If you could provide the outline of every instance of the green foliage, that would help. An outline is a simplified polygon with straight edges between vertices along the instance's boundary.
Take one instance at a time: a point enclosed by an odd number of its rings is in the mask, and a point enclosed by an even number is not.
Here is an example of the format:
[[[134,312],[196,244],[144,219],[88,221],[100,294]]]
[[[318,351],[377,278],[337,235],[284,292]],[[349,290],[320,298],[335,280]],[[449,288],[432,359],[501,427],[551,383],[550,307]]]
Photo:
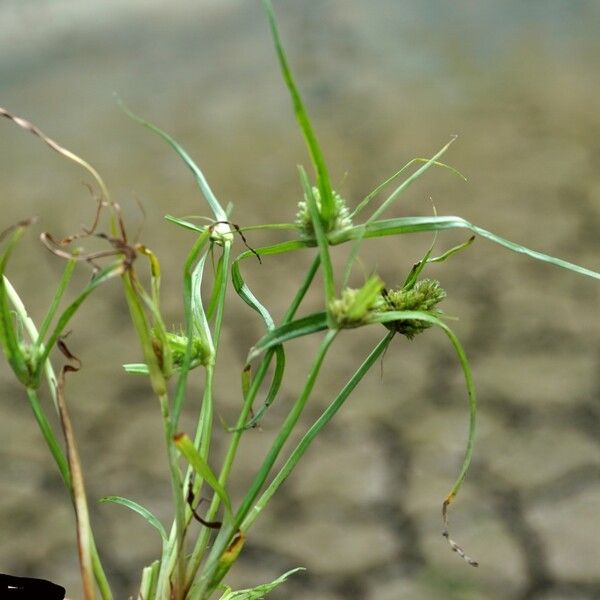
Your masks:
[[[272,582],[267,584],[263,584],[250,589],[235,591],[228,589],[219,600],[260,600],[264,598],[266,594],[272,591],[283,583],[292,575],[303,570],[302,568],[297,568],[287,572]]]
[[[116,495],[101,499],[133,509],[160,533],[162,544],[161,556],[143,571],[139,594],[146,600],[208,600],[225,589],[219,600],[256,600],[273,590],[299,569],[290,571],[271,583],[235,592],[221,583],[245,546],[248,531],[311,445],[398,334],[410,339],[433,326],[442,331],[452,346],[464,377],[468,407],[468,433],[462,466],[443,503],[444,536],[469,564],[476,565],[448,536],[447,509],[465,480],[474,450],[476,414],[476,393],[467,355],[438,306],[447,295],[436,280],[420,277],[430,263],[446,261],[471,245],[475,236],[433,258],[436,236],[424,256],[405,274],[403,286],[388,290],[378,273],[371,274],[359,289],[348,286],[362,244],[381,237],[462,228],[515,252],[600,280],[599,273],[519,245],[455,216],[403,217],[381,220],[380,216],[404,192],[433,166],[463,177],[457,170],[438,160],[448,149],[453,139],[429,158],[414,158],[359,202],[353,212],[332,188],[326,162],[281,43],[271,2],[263,0],[280,66],[314,170],[314,182],[301,166],[299,170],[302,197],[294,223],[253,225],[241,228],[229,221],[232,208],[223,209],[203,173],[190,154],[166,132],[125,109],[128,115],[164,139],[191,172],[211,214],[202,227],[170,215],[167,219],[195,235],[181,273],[183,286],[181,332],[167,331],[160,303],[160,263],[147,247],[129,242],[119,207],[111,202],[105,184],[93,167],[46,136],[28,122],[0,109],[0,115],[42,139],[51,149],[88,170],[101,193],[94,227],[82,230],[59,244],[47,233],[41,239],[55,255],[68,261],[38,332],[21,299],[5,275],[9,260],[30,222],[22,222],[0,234],[0,347],[26,394],[38,424],[75,507],[87,600],[93,597],[92,573],[102,600],[112,600],[112,593],[97,552],[87,512],[82,473],[77,459],[74,436],[66,410],[64,373],[79,369],[79,362],[65,345],[66,328],[90,296],[113,279],[120,279],[129,309],[132,329],[139,341],[143,362],[124,365],[127,372],[145,375],[158,402],[173,498],[173,524],[169,530],[143,505]],[[219,357],[229,277],[240,300],[252,309],[265,330],[240,367],[240,410],[235,425],[224,432],[226,447],[219,469],[211,466],[215,419],[214,369]],[[242,498],[235,504],[229,493],[229,481],[241,441],[278,398],[286,370],[286,346],[293,340],[318,334],[321,340],[295,401],[282,408],[286,414],[273,433],[272,442]],[[310,399],[330,349],[353,328],[380,327],[382,340],[368,353],[339,392],[282,461],[282,452],[291,439],[298,439],[298,423]],[[266,302],[256,296],[242,273],[245,259],[266,259],[298,251],[312,254],[312,262],[280,321],[273,317]],[[187,380],[194,368],[202,381],[203,395],[193,434],[179,434],[179,416],[188,398]],[[76,264],[83,260],[95,266],[91,279],[67,306],[60,310]],[[276,239],[269,247],[249,248],[242,232],[253,229],[293,231],[294,239]],[[61,447],[60,438],[37,395],[45,381],[59,416],[68,452]],[[414,167],[363,223],[356,222],[360,213],[376,200],[385,187]],[[86,254],[79,246],[68,251],[69,242],[83,243],[92,235],[108,244],[103,252]],[[349,256],[341,274],[331,259],[331,246],[349,245]],[[306,296],[319,294],[320,309],[308,315],[296,316]],[[136,270],[138,256],[146,257],[150,273],[149,290],[143,286]],[[56,377],[52,362],[56,349],[67,358],[68,366]],[[111,236],[95,233],[96,225],[108,213]],[[237,233],[247,247],[239,255],[232,254]],[[321,271],[324,293],[316,290],[315,277]],[[204,512],[200,504],[207,496],[211,498]],[[194,519],[202,525],[199,529],[190,527]]]

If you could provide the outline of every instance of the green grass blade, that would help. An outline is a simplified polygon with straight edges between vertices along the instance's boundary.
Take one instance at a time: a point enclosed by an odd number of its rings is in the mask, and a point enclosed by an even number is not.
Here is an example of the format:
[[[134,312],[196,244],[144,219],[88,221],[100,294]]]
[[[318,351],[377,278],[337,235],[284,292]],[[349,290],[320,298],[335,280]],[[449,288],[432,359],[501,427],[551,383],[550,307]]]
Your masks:
[[[267,393],[264,401],[258,410],[255,411],[254,416],[243,425],[242,430],[250,429],[258,425],[264,415],[276,398],[282,383],[285,370],[285,354],[282,346],[278,345],[269,350],[265,357],[268,366],[272,357],[269,353],[274,353],[276,358],[274,373]],[[237,430],[234,427],[233,431]]]
[[[164,527],[158,518],[148,509],[134,501],[124,497],[118,496],[107,496],[100,499],[99,502],[104,503],[114,503],[128,508],[139,514],[144,520],[158,531],[162,539],[166,542],[168,539],[167,533]]]
[[[223,282],[224,271],[223,267],[224,263],[224,256],[221,256],[217,264],[217,265],[214,277],[213,289],[206,309],[206,318],[210,321],[217,307],[221,289]]]
[[[114,277],[121,275],[123,271],[123,267],[120,261],[105,267],[98,272],[85,287],[81,293],[68,306],[60,315],[54,328],[47,342],[44,342],[44,350],[39,361],[39,367],[41,368],[58,339],[65,329],[68,323],[78,309],[88,296],[99,286]]]
[[[222,528],[217,537],[208,556],[200,578],[193,588],[192,598],[198,597],[203,598],[202,594],[213,591],[220,581],[220,577],[225,576],[226,570],[218,573],[219,577],[214,578],[219,570],[219,561],[229,545],[233,536],[237,533],[239,526],[242,522],[255,501],[282,449],[295,427],[311,394],[326,355],[337,335],[338,331],[330,330],[326,334],[321,343],[313,362],[303,389],[283,423],[271,447],[241,504],[232,523]]]
[[[71,279],[75,267],[77,263],[77,259],[70,259],[68,261],[50,306],[40,327],[38,337],[35,341],[35,347],[38,348],[46,335],[52,321],[55,315],[61,300]]]
[[[332,189],[326,164],[308,115],[293,77],[279,34],[276,20],[270,0],[263,0],[263,5],[266,11],[283,77],[290,94],[295,114],[306,142],[313,165],[317,174],[318,187],[321,195],[321,209],[320,213],[325,223],[329,223],[334,216],[335,208]]]
[[[468,359],[462,346],[453,331],[440,319],[428,313],[419,311],[392,311],[371,316],[371,322],[387,323],[402,319],[414,319],[428,322],[442,329],[449,339],[454,349],[462,368],[469,401],[469,417],[468,434],[464,458],[458,476],[444,500],[442,508],[445,529],[444,534],[448,538],[447,523],[447,508],[456,496],[465,479],[472,459],[475,437],[477,406],[475,387]],[[473,567],[478,565],[472,561]]]
[[[247,362],[250,362],[262,353],[275,346],[280,345],[291,340],[318,332],[327,329],[327,314],[324,312],[312,314],[277,327],[261,338],[250,351],[247,358]]]
[[[437,238],[437,232],[435,232],[431,243],[428,249],[420,261],[414,265],[403,284],[403,289],[408,290],[413,288],[417,281],[419,276],[424,269],[427,263],[430,262],[430,257],[434,249]]]
[[[411,175],[401,183],[373,213],[361,227],[365,227],[377,219],[404,191],[430,168],[438,163],[437,159],[441,157],[455,140],[455,137]],[[363,240],[364,234],[356,237],[345,266],[343,278],[343,287],[347,286],[350,279],[351,271],[356,260]]]
[[[413,183],[418,179],[428,170],[437,163],[437,160],[445,153],[456,138],[454,137],[431,158],[398,186],[372,215],[368,220],[367,223],[375,220]]]
[[[71,479],[69,465],[62,448],[45,414],[36,390],[32,388],[27,388],[26,390],[29,402],[41,432],[53,458],[58,468],[62,479],[69,492],[71,488]]]
[[[268,365],[274,353],[276,362],[274,373],[264,403],[254,416],[248,423],[244,425],[244,429],[250,428],[260,421],[265,412],[274,401],[280,389],[283,378],[285,367],[285,354],[282,346],[278,345],[271,348],[271,354],[264,359]],[[254,310],[259,314],[265,323],[268,331],[272,331],[275,327],[273,320],[269,312],[258,300],[248,286],[242,276],[240,270],[239,257],[233,262],[231,271],[233,285],[237,294]],[[246,398],[247,393],[243,394]]]
[[[141,600],[154,600],[156,591],[157,581],[160,564],[159,560],[157,560],[143,569],[138,598]]]
[[[326,300],[325,304],[328,308],[335,296],[335,286],[333,269],[329,252],[329,241],[326,235],[321,216],[318,209],[316,200],[305,170],[300,165],[299,170],[300,177],[307,203],[311,216],[316,239],[318,245],[323,275]]]
[[[10,232],[10,236],[5,249],[0,259],[0,343],[8,361],[19,381],[26,385],[30,384],[31,375],[20,345],[11,310],[4,276],[7,264],[12,252],[26,230],[28,223],[22,223],[0,234],[0,240]]]
[[[195,471],[214,491],[218,495],[226,510],[228,517],[232,519],[232,511],[231,502],[228,493],[220,483],[210,467],[200,454],[189,437],[185,434],[179,433],[174,438],[174,442],[179,451],[186,459]]]
[[[430,231],[436,231],[459,228],[468,229],[480,236],[515,252],[523,254],[540,261],[544,262],[596,279],[600,279],[600,273],[552,256],[525,247],[472,224],[462,218],[454,216],[448,216],[424,217],[406,217],[376,221],[369,224],[357,226],[344,231],[334,233],[329,236],[330,242],[335,245],[359,238],[373,238],[392,235]]]
[[[448,164],[438,161],[433,160],[430,158],[418,157],[411,160],[403,166],[391,176],[380,184],[366,196],[352,212],[350,216],[353,219],[388,185],[392,182],[407,169],[417,162],[424,163],[431,163],[431,165],[447,169],[462,179],[466,182],[467,178],[459,171]]]
[[[202,226],[196,225],[185,220],[174,216],[169,214],[164,216],[166,221],[173,223],[185,229],[193,231],[197,233],[203,233],[207,228],[206,226]]]
[[[394,332],[389,332],[384,338],[373,350],[354,374],[337,396],[302,438],[278,473],[243,521],[240,527],[242,531],[246,532],[262,511],[275,493],[286,479],[299,461],[304,455],[310,445],[320,431],[327,425],[342,406],[346,400],[375,362],[386,349],[394,336]]]
[[[164,140],[169,144],[192,172],[203,195],[210,207],[217,221],[228,221],[227,214],[218,201],[201,170],[193,160],[186,150],[167,133],[155,125],[147,121],[134,113],[119,100],[118,102],[123,111],[131,118],[160,136]]]
[[[291,570],[285,573],[275,580],[270,583],[257,586],[253,588],[236,591],[229,590],[218,600],[260,600],[264,598],[266,594],[274,590],[282,584],[292,575],[304,570],[306,569],[300,567]]]
[[[272,317],[269,312],[264,306],[256,297],[250,289],[243,278],[240,271],[240,258],[249,256],[247,252],[238,257],[233,261],[231,269],[232,282],[236,292],[244,302],[259,314],[264,322],[268,330],[272,330],[275,326]]]
[[[206,255],[205,252],[198,261],[198,258],[204,250],[209,240],[210,234],[209,230],[204,230],[196,240],[186,259],[183,270],[183,293],[185,330],[188,342],[176,386],[171,418],[173,430],[177,427],[187,388],[188,375],[192,365],[193,343],[193,335],[200,335],[204,343],[214,352],[214,347],[211,334],[203,307],[201,296],[194,303],[193,294],[194,284],[196,283],[199,294]]]
[[[436,263],[443,262],[452,256],[464,250],[470,246],[475,240],[477,236],[472,236],[464,242],[453,247],[448,250],[440,255],[435,257],[428,258],[428,263]]]

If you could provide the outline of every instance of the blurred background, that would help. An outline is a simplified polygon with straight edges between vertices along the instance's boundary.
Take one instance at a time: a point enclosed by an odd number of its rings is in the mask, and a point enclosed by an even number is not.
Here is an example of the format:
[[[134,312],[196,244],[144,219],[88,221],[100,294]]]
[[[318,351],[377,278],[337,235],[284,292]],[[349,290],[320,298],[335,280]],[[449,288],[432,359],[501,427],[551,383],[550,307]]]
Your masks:
[[[463,455],[468,410],[460,369],[446,338],[434,330],[411,341],[395,339],[380,368],[374,369],[317,441],[254,530],[228,582],[236,588],[263,583],[298,565],[308,568],[272,595],[274,600],[599,599],[600,409],[598,283],[478,240],[468,251],[428,270],[449,292],[444,311],[460,318],[453,325],[471,360],[481,405],[474,465],[450,515],[452,534],[482,566],[473,570],[452,553],[441,536],[440,504],[455,477]],[[444,158],[468,177],[468,184],[444,170],[430,171],[397,202],[389,216],[420,214],[456,214],[512,240],[597,270],[600,247],[599,3],[590,1],[439,2],[407,0],[282,0],[276,2],[282,36],[331,169],[334,186],[353,205],[410,158],[432,155],[456,133],[459,137]],[[180,267],[194,236],[164,221],[163,214],[209,214],[189,172],[161,140],[128,119],[115,104],[115,91],[135,111],[169,131],[199,162],[222,203],[234,202],[233,220],[240,225],[292,221],[300,195],[296,164],[309,164],[279,72],[260,2],[236,0],[152,1],[3,0],[0,4],[0,103],[95,165],[123,207],[129,230],[158,254],[164,268],[164,304],[168,323],[181,324]],[[135,595],[140,572],[160,551],[158,536],[138,516],[121,507],[95,503],[108,494],[128,496],[170,520],[170,494],[157,405],[145,381],[123,373],[119,365],[140,359],[117,281],[94,295],[73,322],[69,348],[83,360],[83,371],[69,380],[68,396],[82,454],[99,545],[118,599]],[[70,598],[81,598],[71,508],[23,393],[3,365],[0,411],[0,572],[48,578],[67,587]],[[88,176],[6,121],[0,123],[0,190],[2,194],[2,228],[33,214],[39,217],[14,257],[8,274],[39,321],[63,266],[36,241],[41,230],[63,236],[90,222],[95,208],[82,184]],[[238,374],[248,349],[264,330],[249,308],[232,295],[227,312],[216,399],[219,416],[232,423],[240,404]],[[246,434],[231,493],[238,499],[302,383],[316,339],[289,345],[290,369],[281,395],[258,430]],[[300,429],[312,422],[380,336],[380,330],[348,331],[330,355]],[[309,252],[244,266],[250,284],[279,317],[311,259]],[[365,272],[376,269],[390,287],[401,281],[432,240],[429,234],[366,243],[362,254]],[[193,384],[183,425],[191,431],[202,388],[199,373]],[[467,238],[463,231],[438,235],[439,252]],[[251,234],[248,242],[255,246],[281,239],[275,234]],[[218,431],[215,464],[228,434]],[[308,299],[306,311],[320,308],[317,296]],[[90,273],[82,266],[77,283],[83,285]]]

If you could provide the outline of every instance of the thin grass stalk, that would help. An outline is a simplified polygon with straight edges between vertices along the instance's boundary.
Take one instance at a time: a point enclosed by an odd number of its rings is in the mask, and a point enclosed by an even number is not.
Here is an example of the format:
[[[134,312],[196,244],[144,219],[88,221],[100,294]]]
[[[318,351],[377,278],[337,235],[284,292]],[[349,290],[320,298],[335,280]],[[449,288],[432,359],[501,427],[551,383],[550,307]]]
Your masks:
[[[561,259],[540,252],[511,241],[471,223],[460,217],[454,216],[421,216],[417,217],[404,217],[374,221],[366,225],[360,225],[338,232],[333,232],[328,236],[329,242],[333,245],[341,244],[353,239],[372,238],[409,233],[455,229],[467,229],[478,235],[517,253],[523,254],[537,260],[551,264],[594,279],[600,280],[600,273]]]
[[[276,350],[270,349],[264,356],[245,396],[243,405],[231,438],[226,455],[223,462],[219,476],[219,482],[224,488],[229,477],[241,438],[246,429],[246,424],[256,396],[268,371],[269,365]],[[315,276],[320,264],[320,258],[318,254],[313,260],[308,271],[283,318],[282,324],[288,323],[293,319]],[[210,537],[210,531],[205,527],[199,537],[188,562],[187,586],[191,585],[201,563],[206,546]],[[209,522],[215,519],[221,499],[215,494],[205,517]]]
[[[204,244],[201,236],[197,241],[192,251],[189,255],[184,270],[184,298],[187,327],[192,336],[194,332],[193,325],[194,313],[196,317],[196,322],[200,321],[206,325],[206,316],[202,305],[201,288],[202,274],[206,255],[199,261],[192,272],[190,268]],[[201,409],[194,438],[194,445],[199,451],[203,459],[208,461],[214,413],[213,400],[213,388],[214,372],[213,359],[205,368],[204,390]],[[213,357],[216,353],[220,339],[227,285],[227,277],[221,277],[220,282],[220,288],[215,305],[215,322],[212,333],[207,328]],[[224,242],[222,261],[224,272],[228,272],[231,247],[231,242]],[[178,547],[171,543],[166,565],[161,565],[161,571],[166,570],[178,560],[174,553]],[[183,531],[187,527],[193,516],[190,508],[186,505],[184,510]],[[182,485],[182,490],[187,490],[193,471],[189,466]],[[194,480],[194,495],[198,494],[202,485],[202,479],[197,475]],[[177,393],[181,395],[181,402],[176,405],[180,411],[186,387],[180,388],[178,383]],[[184,364],[179,381],[186,381],[189,368],[184,371]],[[191,342],[190,336],[188,346]],[[182,588],[186,587],[184,582]],[[185,574],[183,578],[185,583]]]
[[[53,458],[58,468],[62,479],[68,490],[71,490],[71,479],[69,465],[63,450],[50,425],[46,417],[42,407],[36,390],[32,388],[26,388],[28,399],[38,425]]]
[[[147,321],[136,287],[133,273],[129,270],[122,278],[125,294],[133,323],[141,345],[145,361],[148,366],[152,387],[159,400],[167,453],[172,491],[175,508],[175,535],[172,544],[172,550],[175,555],[175,563],[172,568],[176,571],[175,600],[178,599],[184,584],[185,574],[185,565],[179,551],[183,547],[185,528],[185,507],[182,489],[181,472],[179,467],[177,451],[173,444],[173,438],[174,432],[172,427],[166,383],[153,348]],[[168,564],[163,563],[160,570],[157,587],[157,594],[159,598],[169,598],[171,591],[171,571]]]
[[[206,228],[195,242],[185,261],[183,272],[183,288],[185,321],[188,340],[186,352],[177,383],[175,398],[172,414],[172,430],[176,431],[179,418],[187,388],[188,375],[190,368],[193,337],[196,333],[201,336],[212,354],[211,363],[214,362],[214,345],[200,296],[199,301],[193,302],[193,294],[201,294],[202,277],[207,254],[202,255],[198,261],[198,257],[204,248],[210,237],[210,231]],[[159,582],[161,587],[164,587],[164,574],[171,572],[178,558],[176,541],[178,528],[176,521],[171,529],[168,541],[164,546],[160,566],[162,576]],[[187,490],[193,471],[190,466],[186,473],[182,490]],[[185,528],[193,517],[191,510],[186,504],[184,515]]]
[[[416,163],[427,163],[431,161],[431,158],[417,157],[412,159],[404,165],[392,175],[381,183],[361,200],[357,206],[350,214],[351,219],[353,219],[388,185],[407,169]],[[445,163],[437,161],[433,161],[433,165],[446,169],[458,176],[464,181],[468,181],[466,177],[456,169]]]
[[[414,182],[430,168],[438,163],[437,159],[441,157],[447,150],[456,138],[454,138],[449,142],[424,164],[398,186],[364,223],[365,231],[368,225],[373,222],[390,206],[392,202]],[[358,236],[353,244],[344,270],[343,281],[343,287],[347,286],[350,278],[351,272],[361,246],[365,234]]]
[[[174,558],[173,564],[169,561],[163,562],[159,571],[157,583],[157,598],[173,598],[177,600],[181,598],[185,580],[185,563],[183,553],[185,541],[185,506],[183,502],[182,479],[178,461],[179,457],[173,442],[174,432],[171,425],[168,396],[164,394],[159,397],[165,442],[167,450],[173,496],[175,501],[176,513],[174,526],[175,534],[170,553]],[[175,588],[175,595],[171,597],[171,575],[174,570],[177,576]]]
[[[336,397],[306,433],[294,449],[285,463],[242,522],[239,528],[245,533],[255,521],[272,497],[289,475],[303,456],[314,439],[340,409],[346,400],[375,362],[379,358],[389,345],[394,335],[393,331],[387,334],[377,345],[353,375]]]
[[[44,363],[48,357],[50,352],[55,345],[65,329],[70,320],[85,300],[98,286],[112,278],[123,274],[123,266],[121,261],[117,261],[99,271],[86,286],[82,292],[67,307],[60,315],[50,335],[48,340],[41,348],[42,351],[39,359],[40,364]]]
[[[237,512],[233,523],[225,523],[216,539],[208,558],[198,584],[192,587],[189,600],[208,598],[219,582],[213,579],[220,558],[230,542],[232,537],[238,530],[241,523],[252,506],[256,499],[283,447],[296,425],[303,411],[310,396],[328,350],[338,334],[338,330],[329,330],[325,336],[317,352],[303,389],[281,427],[270,449],[244,498],[240,507]]]
[[[68,260],[49,308],[40,327],[38,336],[36,338],[32,338],[34,345],[34,355],[38,351],[46,335],[58,308],[58,307],[71,279],[77,260],[73,259]]]
[[[335,286],[333,269],[329,252],[329,244],[324,227],[323,221],[318,209],[317,203],[305,171],[302,167],[299,167],[299,172],[311,218],[319,251],[324,283],[326,307],[328,307],[335,297]],[[333,327],[334,323],[330,321],[329,326]]]
[[[186,334],[188,341],[186,352],[177,383],[172,413],[173,429],[176,429],[183,404],[187,387],[187,380],[190,368],[192,355],[193,336],[197,333],[214,353],[214,348],[209,329],[202,316],[194,321],[194,310],[192,296],[193,277],[199,267],[202,274],[203,261],[193,270],[193,265],[209,240],[210,232],[206,229],[196,240],[185,262],[183,272],[183,297]]]
[[[280,37],[273,8],[270,0],[263,0],[263,5],[266,11],[283,78],[288,88],[296,117],[305,140],[316,174],[322,204],[320,213],[325,223],[330,223],[334,215],[335,208],[333,194],[327,167],[315,133],[300,94],[293,77]]]
[[[71,487],[71,479],[69,466],[61,446],[53,432],[46,417],[35,389],[27,387],[26,392],[38,425],[54,459],[66,488],[70,493]],[[21,299],[8,279],[3,277],[8,297],[31,340],[36,340],[40,338],[36,325],[29,316]],[[99,556],[92,530],[90,528],[90,541],[92,556],[92,566],[95,580],[103,600],[113,600],[112,592]],[[48,385],[53,402],[58,414],[58,405],[56,387],[58,382],[51,362],[48,358],[44,364]]]

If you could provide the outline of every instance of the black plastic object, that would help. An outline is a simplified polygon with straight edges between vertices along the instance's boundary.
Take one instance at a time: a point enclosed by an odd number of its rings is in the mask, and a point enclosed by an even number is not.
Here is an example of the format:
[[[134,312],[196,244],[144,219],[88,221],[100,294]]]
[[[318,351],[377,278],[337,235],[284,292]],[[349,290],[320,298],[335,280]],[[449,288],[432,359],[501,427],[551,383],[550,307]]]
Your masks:
[[[46,580],[8,575],[0,573],[0,600],[64,600],[65,596],[65,588]]]

